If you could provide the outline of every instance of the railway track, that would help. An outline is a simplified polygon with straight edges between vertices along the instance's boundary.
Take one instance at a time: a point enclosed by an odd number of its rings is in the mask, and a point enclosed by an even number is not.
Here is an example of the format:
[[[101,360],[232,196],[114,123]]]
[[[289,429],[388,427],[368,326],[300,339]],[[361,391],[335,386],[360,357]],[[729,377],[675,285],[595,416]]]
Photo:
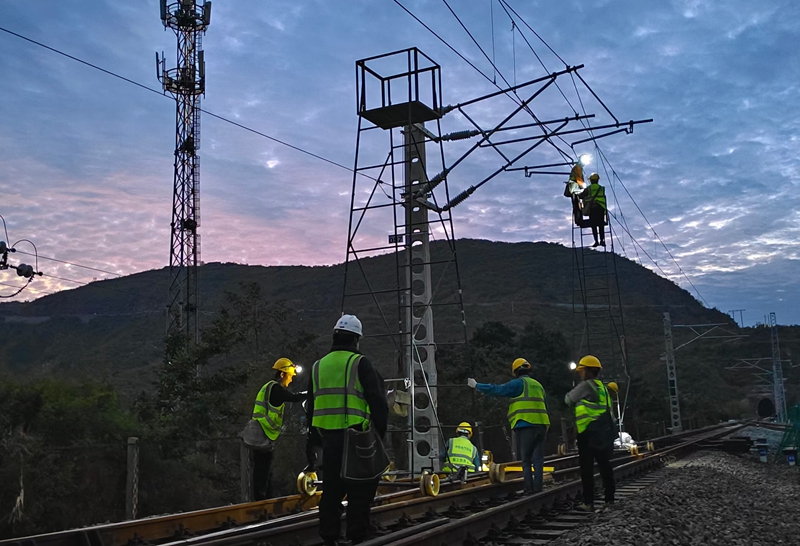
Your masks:
[[[509,534],[519,539],[539,541],[555,536],[571,525],[578,525],[586,516],[569,512],[571,500],[581,491],[577,455],[546,458],[545,465],[555,469],[549,475],[547,489],[539,495],[523,497],[519,494],[522,484],[521,472],[511,470],[520,463],[507,463],[501,466],[509,470],[503,483],[491,483],[487,473],[478,473],[464,484],[442,482],[441,492],[436,497],[424,496],[417,487],[378,496],[372,514],[379,536],[365,544],[434,544],[470,542],[480,537]],[[0,541],[0,546],[133,546],[145,544],[159,544],[166,546],[291,545],[319,545],[317,507],[319,494],[311,496],[296,495],[257,502],[91,527],[51,534]],[[617,480],[625,479],[660,466],[665,458],[677,456],[691,450],[702,441],[731,434],[737,427],[718,425],[713,427],[643,442],[639,454],[617,453],[613,461]],[[511,532],[518,527],[516,536]]]

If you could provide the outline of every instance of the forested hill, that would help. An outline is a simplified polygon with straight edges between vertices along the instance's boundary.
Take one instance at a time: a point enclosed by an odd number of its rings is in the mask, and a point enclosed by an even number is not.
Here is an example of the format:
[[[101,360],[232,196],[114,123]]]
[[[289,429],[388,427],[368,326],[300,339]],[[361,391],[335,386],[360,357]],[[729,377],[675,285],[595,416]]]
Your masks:
[[[0,304],[0,317],[6,322],[0,333],[0,371],[29,375],[52,373],[108,379],[124,388],[129,383],[140,386],[162,360],[167,274],[166,268],[98,282],[29,302]],[[465,239],[458,241],[458,257],[468,325],[470,331],[488,321],[500,321],[517,328],[533,319],[549,329],[560,331],[571,341],[573,284],[572,249],[553,243],[505,243]],[[200,271],[203,323],[208,324],[221,307],[230,304],[228,293],[241,293],[243,286],[258,283],[265,300],[283,300],[298,328],[320,335],[318,346],[324,351],[328,333],[340,311],[344,266],[250,266],[228,263],[203,264]],[[618,257],[617,264],[630,350],[647,360],[656,360],[663,344],[661,312],[670,311],[675,322],[732,322],[725,314],[707,309],[680,287],[625,258]],[[381,277],[395,276],[395,257],[387,255],[363,261],[365,269]],[[458,330],[458,321],[436,317],[437,334],[452,335]],[[365,313],[365,329],[375,331],[377,316]],[[441,249],[441,243],[434,243],[434,256]]]

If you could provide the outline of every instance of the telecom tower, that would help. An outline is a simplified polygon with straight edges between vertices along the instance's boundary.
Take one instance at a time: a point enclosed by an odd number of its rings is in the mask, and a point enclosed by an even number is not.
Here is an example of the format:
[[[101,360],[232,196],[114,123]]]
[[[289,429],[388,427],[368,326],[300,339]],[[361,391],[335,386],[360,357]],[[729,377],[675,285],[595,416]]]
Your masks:
[[[166,328],[167,334],[181,334],[194,343],[199,342],[199,304],[198,263],[200,259],[200,237],[197,231],[200,224],[199,168],[200,128],[200,97],[205,91],[205,74],[202,37],[210,23],[211,2],[207,1],[200,6],[196,0],[180,0],[176,2],[160,0],[161,20],[166,28],[171,28],[177,36],[177,68],[166,70],[165,56],[156,54],[157,76],[166,92],[172,95],[176,102],[176,132],[174,181],[169,269],[170,277],[167,306]]]

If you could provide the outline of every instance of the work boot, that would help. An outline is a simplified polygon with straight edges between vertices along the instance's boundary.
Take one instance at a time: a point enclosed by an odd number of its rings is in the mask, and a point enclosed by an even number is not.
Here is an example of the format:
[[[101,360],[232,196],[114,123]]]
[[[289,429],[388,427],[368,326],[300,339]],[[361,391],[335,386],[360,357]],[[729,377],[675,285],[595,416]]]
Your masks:
[[[575,511],[588,512],[594,512],[594,508],[593,504],[589,504],[581,503],[574,507]]]
[[[604,246],[606,246],[604,241],[600,241],[600,246],[606,247]]]
[[[592,248],[595,248],[599,246],[599,244],[596,240],[592,246]]]

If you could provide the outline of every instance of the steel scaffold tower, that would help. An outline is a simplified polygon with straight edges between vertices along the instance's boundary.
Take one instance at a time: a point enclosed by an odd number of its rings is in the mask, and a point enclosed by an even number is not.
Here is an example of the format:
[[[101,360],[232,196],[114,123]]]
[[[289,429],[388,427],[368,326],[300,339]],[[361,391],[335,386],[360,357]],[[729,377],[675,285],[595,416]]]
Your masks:
[[[177,68],[166,70],[163,52],[161,57],[156,54],[157,74],[165,92],[170,93],[176,100],[176,133],[169,272],[170,278],[168,292],[166,324],[167,335],[181,334],[194,343],[199,341],[199,306],[198,265],[200,261],[200,237],[198,230],[200,223],[199,168],[200,128],[200,97],[205,92],[205,73],[202,37],[210,23],[211,1],[198,6],[197,0],[180,0],[176,2],[160,1],[161,19],[165,27],[173,29],[177,38]]]

